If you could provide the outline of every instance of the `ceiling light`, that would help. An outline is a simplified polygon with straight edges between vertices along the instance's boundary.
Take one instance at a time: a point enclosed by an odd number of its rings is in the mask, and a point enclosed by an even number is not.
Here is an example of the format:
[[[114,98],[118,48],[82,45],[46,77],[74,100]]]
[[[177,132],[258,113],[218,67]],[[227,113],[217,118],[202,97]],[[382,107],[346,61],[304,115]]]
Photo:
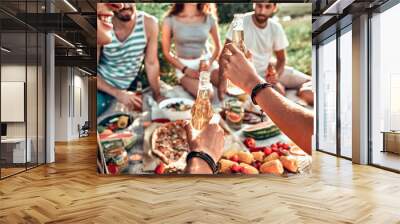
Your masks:
[[[53,35],[56,37],[66,44],[73,48],[75,48],[75,45],[74,45],[68,41],[56,34]]]
[[[337,0],[327,8],[322,14],[326,15],[329,14],[334,14],[338,15],[339,14],[343,14],[343,10],[353,3],[356,0]]]
[[[0,48],[2,52],[3,51],[7,53],[10,53],[12,51],[6,48],[2,47]]]
[[[79,70],[84,73],[90,76],[92,75],[92,74],[85,70],[78,67],[78,71]]]
[[[338,4],[340,1],[341,0],[336,0],[333,4],[328,7],[323,13],[324,14],[332,13],[332,11],[337,9]]]
[[[67,4],[74,12],[78,12],[78,10],[69,2],[67,1],[69,0],[63,0],[65,4]]]

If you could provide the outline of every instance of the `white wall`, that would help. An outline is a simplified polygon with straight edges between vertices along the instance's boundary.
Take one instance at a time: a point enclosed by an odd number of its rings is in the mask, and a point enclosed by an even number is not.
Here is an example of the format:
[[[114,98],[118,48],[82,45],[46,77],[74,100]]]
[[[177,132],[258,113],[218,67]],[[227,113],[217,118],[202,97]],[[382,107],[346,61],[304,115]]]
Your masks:
[[[20,65],[2,65],[1,68],[1,81],[16,81],[25,82],[25,73],[26,73],[25,69],[26,69],[24,64],[24,66]],[[12,123],[7,123],[7,137],[25,137],[25,123],[23,122],[10,122]],[[7,108],[1,108],[1,110],[7,110]]]
[[[88,78],[81,72],[78,69],[70,67],[56,67],[55,71],[56,77],[55,108],[55,117],[56,123],[55,141],[68,141],[80,138],[79,137],[78,128],[78,124],[83,125],[85,121],[88,121]]]
[[[67,67],[56,67],[55,70],[55,126],[56,124],[55,131],[55,141],[64,141],[68,139],[68,121],[67,117],[69,116],[68,111],[68,106],[69,108],[68,102],[69,98],[68,93],[68,69]]]
[[[44,133],[44,126],[45,124],[43,111],[44,109],[44,88],[42,69],[39,65],[37,72],[36,70],[36,66],[27,66],[19,64],[3,64],[1,67],[1,81],[12,81],[25,82],[27,86],[26,87],[27,92],[26,105],[27,120],[24,122],[7,122],[7,138],[25,138],[25,132],[28,139],[30,139],[32,155],[32,162],[36,162],[36,157],[39,158],[39,163],[44,163]],[[1,108],[1,110],[7,110],[10,108]],[[25,80],[26,76],[28,80]],[[37,153],[40,155],[37,157]]]

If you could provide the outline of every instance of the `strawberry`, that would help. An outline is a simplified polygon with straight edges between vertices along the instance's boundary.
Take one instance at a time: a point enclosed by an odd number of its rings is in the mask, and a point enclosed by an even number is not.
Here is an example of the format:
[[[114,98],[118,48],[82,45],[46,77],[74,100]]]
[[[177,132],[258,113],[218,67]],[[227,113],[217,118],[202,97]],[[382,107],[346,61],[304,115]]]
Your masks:
[[[251,148],[252,148],[256,147],[256,143],[255,139],[249,137],[245,139],[243,143],[247,146],[246,147],[250,149]]]
[[[232,161],[235,162],[239,162],[239,158],[237,154],[236,154],[230,157],[231,162]]]
[[[231,166],[231,169],[232,173],[240,173],[243,168],[240,166],[236,164],[235,164]]]
[[[272,153],[272,149],[268,147],[264,147],[263,153],[264,151],[265,156],[267,156]]]
[[[279,148],[276,146],[278,145],[274,143],[273,145],[272,143],[270,147],[273,148]]]
[[[163,174],[165,170],[165,166],[164,163],[160,162],[155,169],[155,173],[158,174]]]

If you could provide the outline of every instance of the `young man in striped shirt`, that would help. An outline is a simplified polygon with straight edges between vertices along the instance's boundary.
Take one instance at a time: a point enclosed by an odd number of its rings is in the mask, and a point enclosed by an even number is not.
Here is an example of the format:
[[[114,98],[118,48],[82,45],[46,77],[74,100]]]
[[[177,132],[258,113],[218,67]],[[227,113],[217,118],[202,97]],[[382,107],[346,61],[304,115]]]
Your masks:
[[[98,64],[97,68],[98,72],[97,83],[97,116],[101,115],[115,99],[130,109],[141,109],[142,103],[141,97],[136,95],[130,89],[131,85],[137,79],[139,70],[144,60],[145,67],[150,86],[153,92],[153,97],[159,102],[162,98],[160,91],[159,63],[157,53],[158,24],[156,18],[146,13],[136,10],[135,3],[124,3],[124,7],[116,12],[112,20],[113,30],[111,43],[103,46],[98,51]]]

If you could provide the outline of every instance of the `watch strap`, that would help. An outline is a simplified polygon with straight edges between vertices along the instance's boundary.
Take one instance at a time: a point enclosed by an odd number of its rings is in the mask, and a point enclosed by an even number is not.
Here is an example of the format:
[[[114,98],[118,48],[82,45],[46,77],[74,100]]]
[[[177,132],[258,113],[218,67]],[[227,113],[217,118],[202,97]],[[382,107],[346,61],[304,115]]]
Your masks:
[[[200,158],[206,162],[210,167],[212,171],[214,174],[217,173],[218,169],[218,167],[214,160],[213,160],[211,156],[204,152],[200,151],[191,151],[187,156],[186,161],[188,165],[189,160],[195,157]]]
[[[260,83],[255,86],[252,90],[251,95],[251,99],[254,105],[258,105],[255,99],[258,93],[262,90],[268,87],[272,87],[272,84],[267,82],[263,82],[265,83]]]

